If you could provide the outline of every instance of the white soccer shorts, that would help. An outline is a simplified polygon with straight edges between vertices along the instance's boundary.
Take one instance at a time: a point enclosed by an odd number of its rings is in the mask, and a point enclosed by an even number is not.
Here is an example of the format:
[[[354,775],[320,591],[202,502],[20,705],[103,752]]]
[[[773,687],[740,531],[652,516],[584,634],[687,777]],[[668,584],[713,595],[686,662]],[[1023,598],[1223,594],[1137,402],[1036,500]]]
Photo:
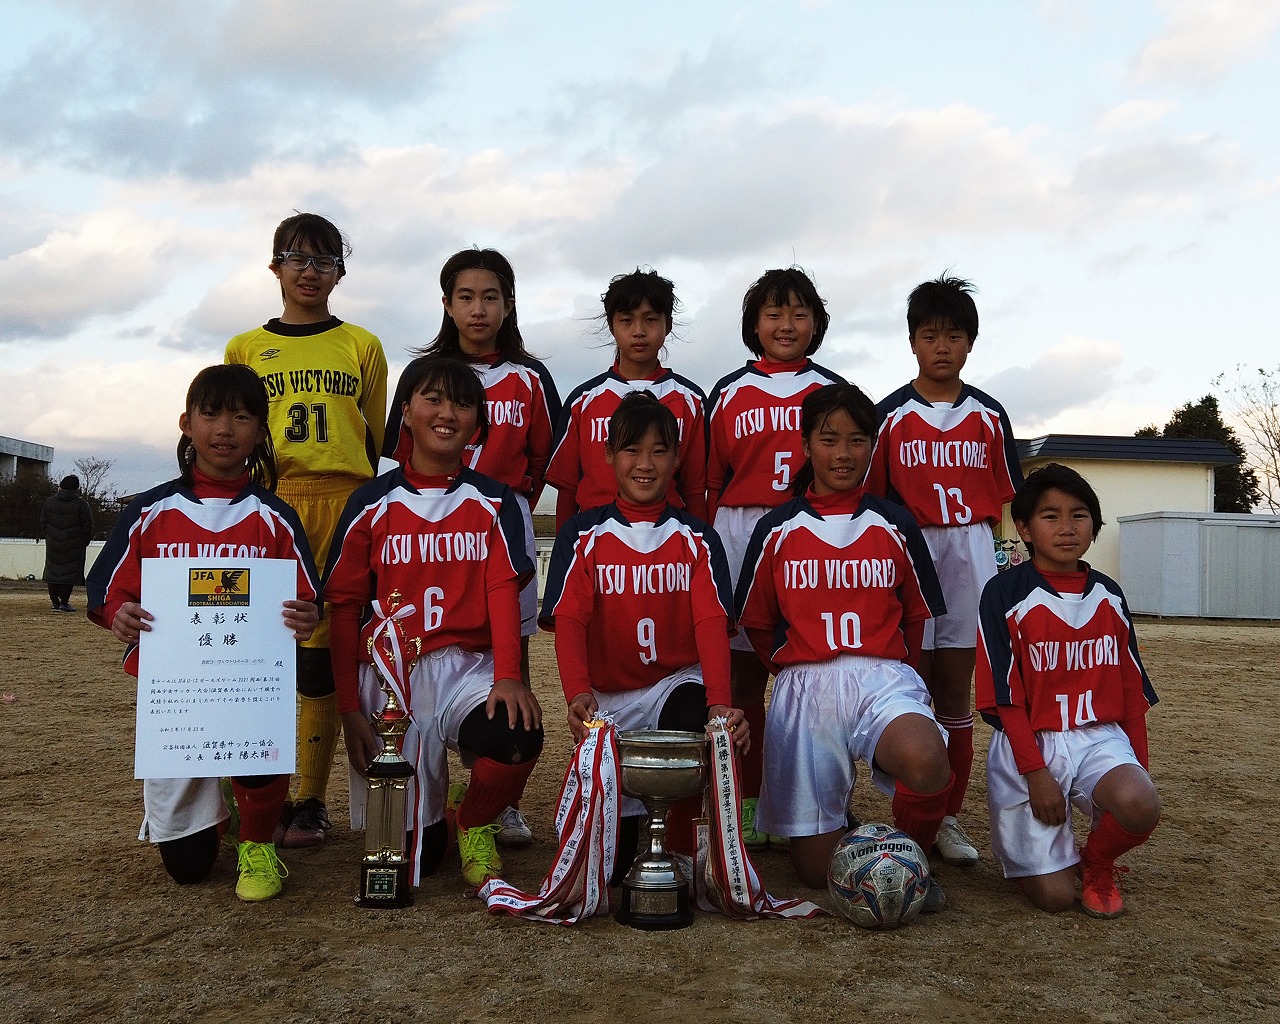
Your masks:
[[[787,667],[776,677],[764,735],[764,777],[756,815],[757,830],[780,836],[814,836],[844,828],[847,799],[856,778],[856,761],[860,759],[873,766],[872,779],[886,796],[894,793],[894,780],[874,767],[875,750],[888,724],[903,714],[919,714],[934,721],[928,691],[916,672],[901,661],[844,654],[828,662]]]
[[[1127,735],[1117,723],[1104,723],[1065,732],[1043,731],[1036,733],[1037,742],[1050,773],[1068,796],[1067,819],[1061,826],[1045,825],[1032,814],[1027,783],[1017,768],[1007,736],[1001,731],[995,731],[988,750],[987,771],[987,795],[993,853],[1002,866],[1006,879],[1049,874],[1075,865],[1079,859],[1071,823],[1072,807],[1095,823],[1100,815],[1091,798],[1097,783],[1114,767],[1138,763]]]
[[[975,648],[977,643],[978,607],[984,585],[997,573],[992,532],[989,523],[982,522],[963,526],[944,527],[932,526],[922,527],[922,532],[929,548],[945,599],[947,613],[937,618],[926,620],[922,648],[926,650]]]

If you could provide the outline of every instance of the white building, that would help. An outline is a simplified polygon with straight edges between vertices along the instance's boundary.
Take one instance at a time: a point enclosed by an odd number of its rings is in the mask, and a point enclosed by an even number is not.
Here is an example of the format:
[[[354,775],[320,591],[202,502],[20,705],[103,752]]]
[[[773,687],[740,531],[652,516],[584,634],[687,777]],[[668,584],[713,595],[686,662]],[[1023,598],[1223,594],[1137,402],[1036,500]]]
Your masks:
[[[1079,471],[1097,492],[1105,525],[1086,558],[1092,566],[1128,587],[1122,572],[1120,518],[1158,512],[1214,513],[1214,469],[1239,462],[1237,456],[1221,442],[1204,439],[1125,437],[1117,436],[1052,434],[1016,443],[1024,476],[1053,461]],[[1018,536],[1006,509],[1002,537],[1013,541]]]
[[[55,448],[8,437],[0,436],[0,482],[13,480],[19,472],[35,471],[45,477],[50,475]]]

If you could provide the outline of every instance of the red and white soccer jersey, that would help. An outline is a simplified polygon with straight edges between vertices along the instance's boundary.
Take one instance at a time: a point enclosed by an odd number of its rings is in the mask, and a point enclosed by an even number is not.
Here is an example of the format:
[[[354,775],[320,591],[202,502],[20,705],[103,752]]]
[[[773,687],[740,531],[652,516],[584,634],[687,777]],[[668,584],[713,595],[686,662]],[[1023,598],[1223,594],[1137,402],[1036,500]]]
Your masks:
[[[509,486],[535,504],[541,491],[552,448],[554,431],[561,409],[558,393],[549,371],[537,360],[521,363],[500,360],[493,365],[481,360],[471,363],[485,390],[489,427],[485,442],[469,445],[463,455],[463,462],[472,469]],[[422,360],[433,358],[428,356],[411,362],[402,374],[389,410],[383,455],[403,465],[407,463],[413,448],[412,437],[403,422],[403,404],[409,400],[407,381],[416,376]]]
[[[773,635],[767,653],[775,668],[828,661],[846,653],[902,661],[907,655],[903,626],[946,612],[929,551],[917,526],[902,507],[859,490],[818,497],[809,492],[770,512],[758,524],[750,542],[736,594],[740,628]]]
[[[614,472],[604,459],[609,422],[624,397],[635,391],[648,391],[674,414],[678,424],[680,465],[665,499],[676,508],[702,508],[706,487],[706,454],[705,395],[695,383],[660,366],[653,378],[626,380],[613,368],[581,384],[567,399],[560,419],[554,448],[545,480],[560,491],[574,494],[578,510],[588,510],[612,502],[618,493]]]
[[[1030,560],[990,579],[981,597],[975,706],[995,729],[1003,729],[997,710],[1000,705],[1025,708],[1032,731],[1065,731],[1101,723],[1123,723],[1141,719],[1157,699],[1140,658],[1130,613],[1118,584],[1101,573],[1089,570],[1082,595],[1063,595],[1052,589]],[[1017,758],[1023,773],[1043,766],[1036,751]]]
[[[727,670],[727,628],[732,616],[731,592],[724,553],[713,529],[669,505],[652,523],[630,520],[618,503],[576,514],[558,535],[551,561],[540,623],[553,632],[558,620],[571,619],[586,626],[589,687],[603,693],[646,688],[677,671],[702,662],[695,634],[704,623],[714,622],[724,649],[723,667]],[[731,704],[727,677],[716,679],[706,665],[707,704]],[[583,692],[582,680],[562,679],[567,700]]]
[[[748,364],[718,381],[708,401],[709,442],[707,472],[709,503],[712,507],[777,506],[790,497],[792,480],[805,461],[800,430],[800,406],[806,394],[831,383],[846,383],[842,377],[809,360],[793,363],[774,363],[762,359]]]
[[[494,649],[497,678],[519,678],[519,649],[516,635],[496,637],[491,625],[488,591],[512,581],[522,586],[535,569],[525,553],[523,522],[513,492],[506,486],[464,467],[452,478],[423,477],[401,467],[371,481],[353,493],[340,522],[324,577],[323,598],[331,604],[364,606],[376,598],[384,608],[413,603],[418,612],[403,622],[407,642],[421,641],[423,654],[455,644],[468,652]],[[358,649],[358,661],[369,662],[368,644],[374,623],[365,621]],[[511,615],[518,622],[513,591]],[[397,591],[401,600],[390,600]]]
[[[954,404],[940,407],[925,400],[909,383],[876,404],[881,423],[866,479],[867,489],[905,506],[921,526],[961,526],[973,523],[998,523],[1003,505],[1010,501],[1023,481],[1011,425],[1003,408],[991,397],[965,384]]]
[[[294,510],[272,493],[244,478],[229,484],[198,475],[194,490],[176,479],[138,495],[121,514],[86,579],[90,620],[109,629],[122,603],[140,601],[143,558],[267,558],[292,560],[297,564],[297,599],[316,602],[319,586],[305,532]],[[137,643],[127,646],[123,663],[126,671],[137,676]]]

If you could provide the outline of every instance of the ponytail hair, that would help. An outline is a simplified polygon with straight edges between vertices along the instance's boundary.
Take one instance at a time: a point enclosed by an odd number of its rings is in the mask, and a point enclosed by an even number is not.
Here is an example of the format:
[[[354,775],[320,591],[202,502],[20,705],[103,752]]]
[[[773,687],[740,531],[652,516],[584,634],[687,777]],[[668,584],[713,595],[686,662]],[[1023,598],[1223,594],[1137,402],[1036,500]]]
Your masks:
[[[254,447],[247,462],[250,481],[269,490],[274,490],[278,477],[274,449],[268,428],[269,401],[265,387],[256,373],[247,366],[240,364],[217,364],[201,370],[193,380],[187,392],[185,409],[188,416],[201,412],[216,413],[223,410],[242,411],[258,419],[265,432],[263,439]],[[184,433],[179,439],[176,453],[182,482],[189,487],[195,483],[193,470],[196,454],[191,437]]]
[[[639,443],[651,428],[656,430],[662,443],[674,452],[678,450],[679,428],[675,415],[648,390],[632,391],[624,397],[610,419],[608,436],[606,440],[606,451],[611,455],[631,445]]]
[[[459,359],[439,356],[420,356],[406,367],[401,382],[404,400],[407,404],[414,394],[436,390],[452,403],[476,408],[477,433],[476,443],[483,444],[487,438],[490,424],[484,387],[471,365]]]

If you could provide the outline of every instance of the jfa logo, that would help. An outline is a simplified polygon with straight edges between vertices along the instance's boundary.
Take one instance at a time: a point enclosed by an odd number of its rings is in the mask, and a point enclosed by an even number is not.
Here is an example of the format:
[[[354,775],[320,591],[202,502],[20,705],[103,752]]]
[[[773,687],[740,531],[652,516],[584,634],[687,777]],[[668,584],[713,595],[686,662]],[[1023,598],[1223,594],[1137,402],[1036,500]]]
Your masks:
[[[247,607],[250,603],[250,574],[247,568],[235,569],[189,569],[189,607],[211,606],[230,607]]]

